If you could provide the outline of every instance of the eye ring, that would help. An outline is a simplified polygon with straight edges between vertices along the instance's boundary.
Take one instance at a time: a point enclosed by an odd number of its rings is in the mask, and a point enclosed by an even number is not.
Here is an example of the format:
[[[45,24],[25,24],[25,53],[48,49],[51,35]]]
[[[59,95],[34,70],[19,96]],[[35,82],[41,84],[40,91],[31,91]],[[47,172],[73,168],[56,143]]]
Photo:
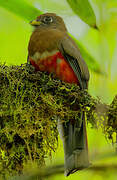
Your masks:
[[[49,16],[45,16],[47,17],[44,17],[43,21],[45,22],[43,23],[49,23],[53,22],[53,18]]]

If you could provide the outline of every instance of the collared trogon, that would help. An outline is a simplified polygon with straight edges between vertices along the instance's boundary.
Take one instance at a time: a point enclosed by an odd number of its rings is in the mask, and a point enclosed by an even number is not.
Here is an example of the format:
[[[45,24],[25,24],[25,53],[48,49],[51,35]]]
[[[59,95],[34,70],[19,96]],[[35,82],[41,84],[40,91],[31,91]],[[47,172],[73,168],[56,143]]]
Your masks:
[[[34,20],[29,23],[35,27],[35,28],[31,36],[28,47],[28,61],[34,66],[36,70],[50,72],[48,73],[53,73],[61,80],[68,83],[74,83],[79,86],[81,90],[88,88],[89,74],[88,68],[85,62],[81,56],[80,52],[77,46],[73,40],[68,34],[67,29],[62,18],[53,13],[46,13],[39,16]],[[80,169],[85,168],[89,166],[88,153],[87,137],[86,130],[85,115],[83,111],[80,116],[78,121],[70,121],[67,123],[59,122],[59,127],[60,133],[62,137],[64,149],[65,165],[65,173],[67,176],[72,173]]]

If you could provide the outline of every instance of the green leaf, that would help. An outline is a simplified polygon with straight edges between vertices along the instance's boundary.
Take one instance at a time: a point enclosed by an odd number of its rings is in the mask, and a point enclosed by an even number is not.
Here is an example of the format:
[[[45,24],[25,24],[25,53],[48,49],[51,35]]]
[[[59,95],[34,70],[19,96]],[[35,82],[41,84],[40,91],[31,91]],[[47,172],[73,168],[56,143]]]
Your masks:
[[[95,59],[95,58],[91,56],[82,44],[72,36],[70,35],[72,38],[73,40],[74,38],[74,40],[78,46],[78,47],[80,50],[81,54],[83,58],[87,64],[90,70],[92,70],[92,71],[102,75],[106,75],[107,74],[103,72],[99,64]]]
[[[0,6],[8,10],[9,11],[10,11],[15,14],[23,18],[24,19],[29,21],[38,16],[42,13],[42,12],[30,4],[28,3],[24,0],[0,0]]]
[[[92,8],[88,0],[67,0],[67,1],[74,12],[86,23],[92,27],[97,29],[96,22],[96,17]]]

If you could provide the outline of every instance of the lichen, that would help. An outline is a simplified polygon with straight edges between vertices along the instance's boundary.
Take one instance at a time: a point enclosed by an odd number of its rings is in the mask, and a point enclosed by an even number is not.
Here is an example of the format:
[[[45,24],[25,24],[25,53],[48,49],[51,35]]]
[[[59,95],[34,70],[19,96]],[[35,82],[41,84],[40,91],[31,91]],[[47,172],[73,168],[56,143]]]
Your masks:
[[[88,94],[87,90],[80,90],[78,86],[74,84],[68,84],[61,81],[55,78],[53,74],[49,74],[44,72],[37,72],[29,65],[25,64],[20,66],[11,66],[1,65],[0,68],[0,174],[4,176],[8,175],[14,175],[18,173],[22,173],[25,165],[28,161],[34,162],[39,166],[43,166],[45,163],[45,158],[52,155],[51,154],[52,151],[56,151],[57,147],[58,132],[57,127],[57,116],[64,121],[69,121],[69,119],[77,119],[81,111],[85,111],[86,118],[88,123],[92,124],[92,127],[96,127],[101,124],[105,132],[109,135],[110,131],[109,130],[110,126],[114,133],[117,129],[117,96],[111,105],[106,105],[101,102],[98,98],[94,98]]]
[[[115,134],[115,132],[117,137],[117,96],[117,95],[116,95],[113,100],[109,107],[107,114],[108,119],[107,119],[106,123],[107,121],[105,128],[105,132],[108,138],[112,140],[112,142],[113,142],[115,138],[114,139],[113,134]],[[116,142],[117,144],[117,139],[115,140]]]

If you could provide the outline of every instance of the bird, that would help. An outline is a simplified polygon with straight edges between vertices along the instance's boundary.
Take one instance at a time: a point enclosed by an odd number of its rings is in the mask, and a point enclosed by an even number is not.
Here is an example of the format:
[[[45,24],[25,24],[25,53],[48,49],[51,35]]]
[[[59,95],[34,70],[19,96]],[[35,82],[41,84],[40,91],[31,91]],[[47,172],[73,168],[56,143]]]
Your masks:
[[[31,35],[28,46],[28,61],[35,69],[37,71],[52,73],[58,78],[62,81],[67,83],[74,84],[78,85],[80,90],[88,89],[89,76],[90,78],[88,67],[81,55],[80,51],[77,45],[74,40],[70,37],[66,26],[62,18],[54,13],[45,13],[40,15],[29,23],[34,27],[34,29]],[[64,152],[64,161],[65,175],[68,176],[76,171],[81,170],[88,167],[90,163],[89,164],[88,147],[86,127],[85,116],[84,110],[79,116],[79,120],[65,122],[61,122],[58,117],[58,129],[63,142]]]

